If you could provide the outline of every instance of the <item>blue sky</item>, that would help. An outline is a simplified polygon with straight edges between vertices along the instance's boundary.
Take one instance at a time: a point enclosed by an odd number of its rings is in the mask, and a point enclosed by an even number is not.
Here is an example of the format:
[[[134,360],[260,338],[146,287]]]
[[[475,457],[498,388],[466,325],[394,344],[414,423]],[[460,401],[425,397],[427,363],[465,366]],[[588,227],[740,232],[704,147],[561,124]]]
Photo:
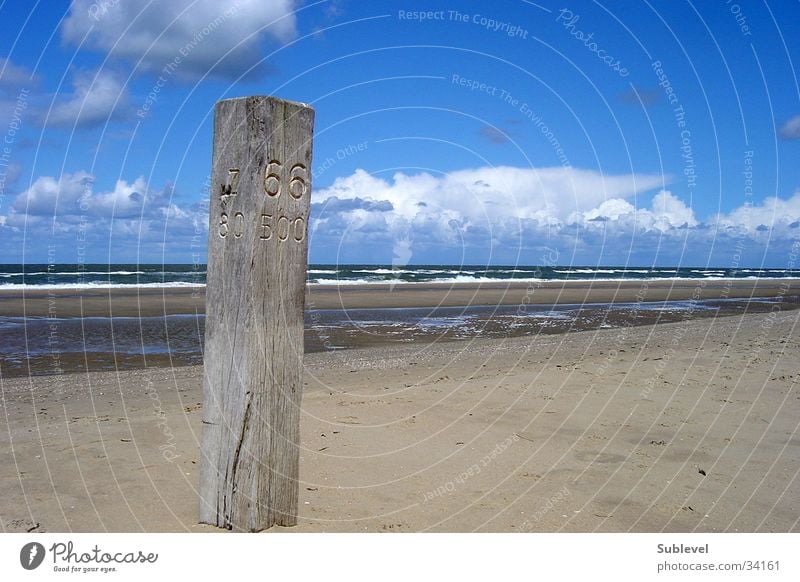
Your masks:
[[[311,262],[537,264],[556,253],[561,264],[788,266],[800,232],[800,5],[796,2],[503,2],[209,1],[81,0],[1,3],[0,76],[0,237],[3,262],[204,262],[213,105],[218,99],[263,93],[312,104],[316,111],[310,251]]]

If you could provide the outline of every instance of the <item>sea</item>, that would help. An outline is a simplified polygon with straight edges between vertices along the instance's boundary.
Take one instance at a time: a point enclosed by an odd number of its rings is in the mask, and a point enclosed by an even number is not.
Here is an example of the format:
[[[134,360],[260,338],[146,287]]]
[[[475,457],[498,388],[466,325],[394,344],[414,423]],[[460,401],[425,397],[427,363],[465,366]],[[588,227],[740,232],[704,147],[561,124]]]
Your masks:
[[[768,312],[774,308],[775,298],[752,298],[747,300],[671,301],[632,304],[552,305],[528,305],[522,314],[515,305],[386,309],[308,310],[305,316],[305,349],[307,353],[346,350],[370,346],[408,343],[420,349],[439,341],[519,337],[668,322],[741,313]],[[5,377],[202,364],[205,318],[200,314],[151,317],[0,317],[0,379]],[[422,265],[418,266],[313,264],[308,267],[308,283],[324,285],[448,283],[502,281],[661,279],[776,279],[800,277],[799,270],[713,267],[667,267]],[[0,265],[0,290],[51,289],[91,289],[115,287],[204,287],[207,267],[201,264],[29,264]],[[794,298],[791,307],[784,298],[783,308],[800,308]]]
[[[737,268],[721,267],[542,266],[426,265],[410,266],[341,264],[337,265],[310,264],[307,271],[308,283],[337,285],[382,283],[403,284],[442,282],[498,282],[510,280],[520,281],[654,279],[719,279],[794,278],[800,276],[800,269]],[[31,288],[67,288],[145,286],[204,286],[207,267],[203,264],[9,264],[0,266],[0,289]]]

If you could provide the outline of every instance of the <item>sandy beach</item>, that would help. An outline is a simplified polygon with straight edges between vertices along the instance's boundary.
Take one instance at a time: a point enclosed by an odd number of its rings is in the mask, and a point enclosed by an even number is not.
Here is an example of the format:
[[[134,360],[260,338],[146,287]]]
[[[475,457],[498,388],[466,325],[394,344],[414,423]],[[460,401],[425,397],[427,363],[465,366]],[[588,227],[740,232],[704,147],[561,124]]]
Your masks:
[[[762,313],[549,335],[382,346],[306,355],[301,440],[300,514],[298,527],[269,531],[624,532],[631,531],[800,532],[800,371],[798,364],[800,311],[775,308]],[[219,531],[197,523],[197,486],[202,406],[202,367],[184,366],[2,379],[2,422],[0,456],[0,523],[3,531]],[[340,294],[311,292],[318,303],[362,296],[349,289]],[[735,284],[735,292],[753,293],[750,281]],[[163,309],[163,297],[154,293],[151,304]],[[620,294],[617,283],[601,293]]]

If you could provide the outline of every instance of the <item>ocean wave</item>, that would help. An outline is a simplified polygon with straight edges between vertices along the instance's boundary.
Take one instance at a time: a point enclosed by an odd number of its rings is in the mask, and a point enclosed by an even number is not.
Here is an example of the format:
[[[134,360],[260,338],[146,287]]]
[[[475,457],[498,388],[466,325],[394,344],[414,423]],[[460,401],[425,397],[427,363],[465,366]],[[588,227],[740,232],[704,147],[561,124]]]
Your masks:
[[[362,273],[382,275],[387,274],[415,274],[420,272],[416,270],[396,269],[392,269],[378,268],[376,269],[355,269],[351,271],[354,273]]]
[[[388,280],[384,279],[367,279],[362,278],[358,279],[318,279],[307,282],[311,284],[326,285],[356,285],[379,284],[410,284],[415,282],[398,279],[392,279]]]
[[[499,278],[458,275],[453,277],[444,277],[414,281],[396,278],[390,279],[379,278],[331,279],[319,278],[307,280],[309,284],[320,285],[421,285],[433,283],[440,284],[480,283],[550,283],[556,285],[567,281],[563,279],[531,278]],[[48,284],[32,284],[10,283],[0,284],[0,290],[48,290],[71,289],[75,290],[88,289],[133,288],[204,288],[207,284],[179,281],[165,282],[135,283],[113,283],[99,282]],[[706,281],[710,278],[720,281],[727,280],[731,281],[744,280],[777,281],[787,280],[787,277],[769,277],[752,275],[744,277],[727,277],[723,276],[707,277],[689,277],[683,276],[663,277],[649,277],[627,280],[627,282],[647,282],[660,281],[688,283]],[[619,278],[607,278],[592,277],[569,279],[569,283],[621,282],[626,280]]]
[[[454,277],[444,278],[439,278],[431,280],[428,282],[443,283],[501,283],[506,282],[510,283],[533,282],[538,282],[547,281],[547,279],[531,277],[527,278],[516,277],[514,278],[504,278],[490,277],[474,276],[458,275]],[[554,280],[554,282],[559,282],[558,280]]]
[[[0,273],[0,275],[7,276],[27,277],[47,275],[52,276],[69,276],[92,275],[126,275],[149,274],[143,271],[110,271],[112,272],[88,271],[65,272],[59,271],[48,272],[43,272]],[[152,272],[150,274],[159,274],[162,272]]]
[[[577,273],[586,274],[595,274],[593,273],[610,274],[630,272],[632,271],[616,269],[603,269],[581,268],[576,268],[574,269],[562,270],[558,270],[554,269],[554,272],[558,273],[567,274]]]

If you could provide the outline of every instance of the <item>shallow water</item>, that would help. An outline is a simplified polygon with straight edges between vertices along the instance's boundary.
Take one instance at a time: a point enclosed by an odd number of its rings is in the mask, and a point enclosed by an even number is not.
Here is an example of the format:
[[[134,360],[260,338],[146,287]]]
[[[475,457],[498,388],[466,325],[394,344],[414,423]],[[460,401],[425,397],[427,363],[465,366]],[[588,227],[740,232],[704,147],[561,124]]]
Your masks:
[[[800,308],[797,298],[788,297],[781,301],[774,299],[689,301],[551,306],[542,305],[508,306],[327,310],[307,311],[305,315],[305,351],[316,352],[406,342],[428,343],[442,341],[529,336],[672,322],[709,317]],[[0,373],[5,377],[99,370],[129,369],[150,366],[201,365],[205,319],[203,315],[170,315],[162,317],[136,317],[38,318],[0,317]]]

